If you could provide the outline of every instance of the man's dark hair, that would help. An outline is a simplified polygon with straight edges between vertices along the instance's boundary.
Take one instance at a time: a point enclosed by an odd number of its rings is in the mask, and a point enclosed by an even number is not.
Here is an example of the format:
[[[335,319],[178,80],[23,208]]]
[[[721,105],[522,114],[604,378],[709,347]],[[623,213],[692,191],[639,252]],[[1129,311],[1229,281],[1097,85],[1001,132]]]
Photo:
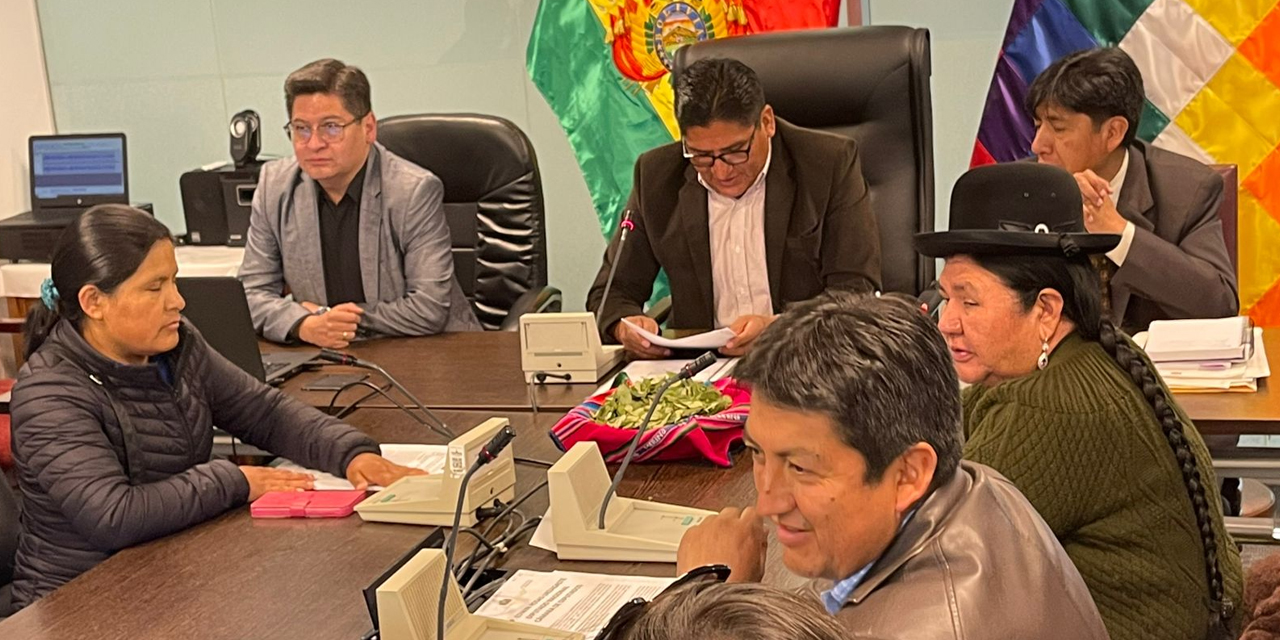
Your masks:
[[[322,59],[310,63],[291,73],[287,78],[284,85],[288,116],[292,119],[292,107],[297,96],[319,93],[333,94],[339,97],[344,108],[355,117],[361,118],[371,112],[371,89],[366,75],[358,68],[334,59]]]
[[[1025,106],[1034,120],[1038,108],[1045,106],[1056,106],[1089,116],[1097,130],[1108,118],[1120,116],[1129,124],[1122,144],[1127,145],[1134,141],[1143,109],[1145,93],[1141,73],[1129,55],[1116,46],[1078,51],[1057,60],[1036,77],[1028,91]]]
[[[681,72],[675,80],[675,109],[677,122],[682,133],[692,127],[704,127],[715,121],[726,121],[752,127],[758,122],[765,103],[763,88],[756,74],[750,67],[736,60],[723,58],[708,58],[697,61]]]
[[[761,334],[751,352],[734,368],[735,377],[751,386],[754,396],[788,410],[821,413],[830,419],[841,440],[867,459],[866,483],[879,483],[889,465],[912,446],[923,441],[935,450],[938,460],[930,491],[951,480],[961,459],[963,439],[958,379],[948,349],[939,330],[919,309],[895,299],[831,291],[791,307]]]

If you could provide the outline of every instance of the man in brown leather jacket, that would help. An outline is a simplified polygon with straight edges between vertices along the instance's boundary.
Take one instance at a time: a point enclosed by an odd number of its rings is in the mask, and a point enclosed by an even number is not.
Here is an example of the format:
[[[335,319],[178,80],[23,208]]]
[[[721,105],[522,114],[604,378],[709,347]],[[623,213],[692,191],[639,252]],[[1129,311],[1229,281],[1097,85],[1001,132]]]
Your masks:
[[[822,603],[856,637],[922,640],[1082,640],[1107,639],[1107,634],[1085,584],[1050,529],[1016,488],[991,468],[961,460],[961,410],[956,376],[943,338],[925,316],[901,301],[846,293],[829,293],[794,306],[764,331],[751,353],[735,367],[735,376],[753,387],[753,402],[744,440],[752,453],[758,500],[755,508],[729,509],[691,529],[682,540],[677,561],[681,572],[709,563],[728,564],[732,581],[754,581],[762,578],[767,539],[763,518],[775,532],[786,568],[803,577],[828,581],[833,586],[820,594]]]

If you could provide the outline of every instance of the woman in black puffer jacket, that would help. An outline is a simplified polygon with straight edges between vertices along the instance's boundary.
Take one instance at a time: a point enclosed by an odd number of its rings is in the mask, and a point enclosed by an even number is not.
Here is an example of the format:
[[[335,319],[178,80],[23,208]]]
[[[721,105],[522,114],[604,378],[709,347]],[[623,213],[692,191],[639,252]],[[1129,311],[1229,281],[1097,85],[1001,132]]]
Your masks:
[[[272,490],[309,489],[310,476],[210,459],[214,425],[258,447],[348,479],[361,488],[369,483],[388,484],[411,471],[382,459],[377,443],[362,433],[257,381],[211,349],[194,327],[180,319],[184,302],[176,288],[177,265],[168,229],[142,211],[121,205],[103,205],[89,210],[64,233],[54,254],[51,280],[45,282],[43,305],[36,305],[26,320],[27,363],[20,372],[11,400],[14,453],[24,500],[13,588],[14,607],[21,608],[125,548],[188,528]]]

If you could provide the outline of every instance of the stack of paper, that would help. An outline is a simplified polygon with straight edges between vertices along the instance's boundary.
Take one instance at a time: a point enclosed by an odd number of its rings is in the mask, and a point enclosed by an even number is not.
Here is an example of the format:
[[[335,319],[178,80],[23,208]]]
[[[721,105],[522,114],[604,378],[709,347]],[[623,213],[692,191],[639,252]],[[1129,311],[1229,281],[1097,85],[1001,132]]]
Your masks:
[[[1253,327],[1245,316],[1207,320],[1178,320],[1153,322],[1149,332],[1139,334],[1134,338],[1147,352],[1171,390],[1181,392],[1256,392],[1258,379],[1268,377],[1270,372],[1265,350],[1262,346],[1262,329]]]
[[[520,570],[510,577],[486,602],[476,613],[488,617],[543,626],[559,630],[583,633],[585,638],[594,638],[622,605],[635,598],[652,599],[675,579],[583,573],[563,571],[543,572]]]

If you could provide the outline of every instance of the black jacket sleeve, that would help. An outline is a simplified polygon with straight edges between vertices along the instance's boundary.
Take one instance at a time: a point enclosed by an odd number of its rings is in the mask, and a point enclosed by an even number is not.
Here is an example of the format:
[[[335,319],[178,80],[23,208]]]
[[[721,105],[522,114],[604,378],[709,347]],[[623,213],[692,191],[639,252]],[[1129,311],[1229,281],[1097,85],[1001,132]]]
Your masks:
[[[353,458],[362,453],[381,454],[378,443],[362,432],[292,398],[252,377],[211,348],[201,338],[198,348],[204,352],[198,377],[204,382],[215,425],[248,443],[306,466],[343,477],[347,466]]]
[[[52,369],[30,375],[15,387],[11,405],[15,455],[21,468],[29,470],[40,490],[57,506],[79,534],[97,549],[112,552],[173,533],[204,521],[246,501],[249,488],[246,478],[233,463],[221,460],[200,464],[160,481],[132,486],[103,428],[104,412],[111,411],[99,392],[90,385],[81,373]]]

